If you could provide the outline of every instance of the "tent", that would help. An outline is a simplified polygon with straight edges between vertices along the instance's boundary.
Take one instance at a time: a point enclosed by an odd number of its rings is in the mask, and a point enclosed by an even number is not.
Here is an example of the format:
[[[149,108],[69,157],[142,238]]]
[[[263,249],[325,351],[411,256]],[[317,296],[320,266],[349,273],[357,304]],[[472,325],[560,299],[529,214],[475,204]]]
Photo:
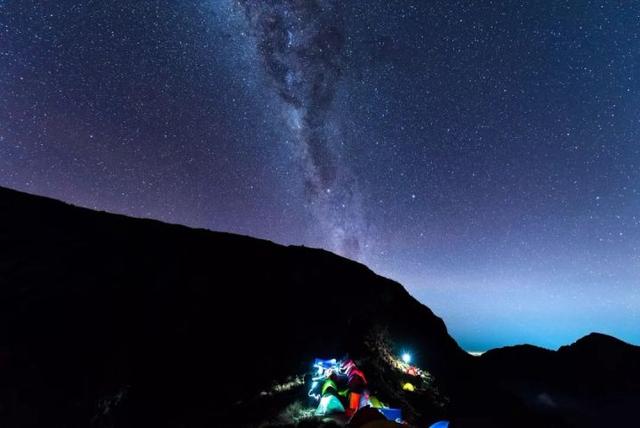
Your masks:
[[[370,396],[369,399],[369,403],[371,407],[376,408],[382,408],[386,406],[375,396]]]
[[[402,385],[402,389],[405,391],[414,392],[416,389],[414,385],[411,383],[407,382]]]
[[[380,408],[379,410],[388,420],[393,421],[401,421],[402,419],[402,412],[400,409],[392,408]]]
[[[336,413],[344,413],[345,411],[344,407],[339,399],[335,395],[328,393],[321,398],[318,406],[315,412],[315,416],[321,416],[328,415]]]
[[[395,423],[390,426],[397,426],[396,422],[402,421],[402,413],[400,409],[387,408],[375,396],[369,396],[365,374],[357,367],[354,361],[350,360],[340,362],[336,359],[315,359],[314,364],[314,373],[312,379],[312,384],[308,396],[320,401],[314,414],[321,416],[337,413],[343,413],[347,416],[353,415],[352,420],[356,423],[359,419],[363,419],[362,412],[375,420],[369,421],[368,425],[374,423],[381,427],[389,425],[390,421]],[[365,426],[350,424],[350,426]]]
[[[338,388],[335,382],[332,379],[328,379],[324,381],[324,382],[321,389],[321,395],[323,396],[329,391],[332,389],[336,393],[338,392]]]

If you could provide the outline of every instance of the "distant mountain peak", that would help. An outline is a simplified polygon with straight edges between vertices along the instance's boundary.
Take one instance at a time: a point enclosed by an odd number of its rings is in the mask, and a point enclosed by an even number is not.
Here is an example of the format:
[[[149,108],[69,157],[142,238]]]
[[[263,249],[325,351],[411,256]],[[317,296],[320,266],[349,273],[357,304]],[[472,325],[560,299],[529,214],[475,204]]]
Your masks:
[[[599,348],[600,349],[609,348],[613,349],[620,348],[640,348],[609,335],[597,332],[592,332],[569,345],[563,346],[559,349],[559,352],[573,350],[583,350]]]
[[[588,342],[603,343],[609,343],[624,344],[631,345],[617,338],[603,333],[596,332],[592,332],[577,340],[575,343],[584,343]]]

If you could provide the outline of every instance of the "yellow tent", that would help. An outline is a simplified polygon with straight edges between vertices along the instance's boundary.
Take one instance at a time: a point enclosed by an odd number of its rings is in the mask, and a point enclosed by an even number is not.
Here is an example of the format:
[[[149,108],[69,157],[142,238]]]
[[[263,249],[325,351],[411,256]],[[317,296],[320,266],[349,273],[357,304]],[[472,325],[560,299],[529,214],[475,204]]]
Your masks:
[[[403,390],[406,391],[414,392],[415,390],[416,389],[414,385],[408,382],[406,383],[404,383],[402,387]]]

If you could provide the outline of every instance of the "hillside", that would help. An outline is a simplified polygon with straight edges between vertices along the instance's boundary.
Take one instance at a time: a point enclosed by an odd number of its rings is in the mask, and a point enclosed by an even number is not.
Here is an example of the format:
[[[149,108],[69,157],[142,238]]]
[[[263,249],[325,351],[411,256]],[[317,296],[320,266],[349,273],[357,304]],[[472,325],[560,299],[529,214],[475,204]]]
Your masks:
[[[314,358],[350,357],[366,372],[372,392],[391,406],[403,409],[405,420],[415,426],[426,426],[440,419],[450,419],[455,427],[589,426],[574,414],[584,414],[583,390],[605,402],[612,397],[623,397],[623,410],[631,409],[638,379],[638,348],[595,334],[556,352],[528,346],[491,351],[480,358],[469,357],[450,337],[442,320],[408,294],[400,284],[376,275],[365,266],[322,250],[278,245],[268,241],[133,218],[75,207],[58,201],[0,188],[0,427],[143,427],[294,426],[310,403],[307,395]],[[415,366],[424,371],[424,381],[415,391],[405,390],[393,359],[410,349]],[[600,374],[582,376],[584,369]]]
[[[248,401],[276,382],[307,371],[314,358],[349,354],[355,358],[364,356],[366,338],[383,331],[396,345],[413,349],[417,361],[437,379],[439,387],[445,391],[470,359],[447,333],[444,323],[398,284],[374,274],[365,266],[321,250],[298,247],[286,247],[262,240],[97,212],[0,188],[0,374],[1,426],[86,426],[90,422],[98,426],[196,426],[228,423],[232,425],[261,416],[260,411],[242,412],[233,406]]]

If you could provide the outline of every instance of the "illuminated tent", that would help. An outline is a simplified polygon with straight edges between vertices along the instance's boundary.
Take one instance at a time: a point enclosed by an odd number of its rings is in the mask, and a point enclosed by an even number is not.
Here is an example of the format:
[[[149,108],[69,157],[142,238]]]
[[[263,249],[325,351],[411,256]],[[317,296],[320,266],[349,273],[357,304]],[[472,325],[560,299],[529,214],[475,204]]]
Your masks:
[[[355,368],[357,368],[354,362],[352,362],[354,361],[349,359],[342,364],[342,368],[343,372],[349,375],[351,371]]]
[[[345,409],[338,397],[330,393],[326,393],[328,394],[323,395],[317,408],[315,412],[315,416],[322,416],[337,413],[344,413]]]
[[[367,388],[367,381],[364,374],[351,359],[339,363],[337,359],[315,359],[314,364],[314,370],[311,387],[307,396],[314,398],[319,401],[315,414],[320,416],[336,413],[343,413],[349,416],[357,414],[363,405],[375,407],[374,413],[382,422],[400,420],[402,415],[399,409],[388,409],[375,397],[370,397]]]
[[[345,408],[340,398],[339,393],[338,386],[333,376],[325,380],[322,385],[320,401],[315,413],[317,416],[327,415],[335,413],[345,413]]]
[[[386,406],[375,396],[370,396],[368,401],[369,401],[370,406],[374,408],[382,408]]]
[[[335,382],[331,379],[326,379],[322,386],[321,393],[322,396],[329,392],[334,392],[332,393],[337,394],[338,390],[338,388]]]
[[[411,383],[407,382],[402,385],[402,389],[405,391],[413,392],[416,390],[415,386]]]
[[[379,410],[388,420],[393,421],[401,421],[402,419],[402,411],[399,409],[393,408],[389,408],[383,407],[385,408],[380,408]]]
[[[357,411],[360,407],[361,402],[363,397],[362,398],[362,394],[355,392],[349,392],[348,397],[348,409],[347,413],[350,415]]]

